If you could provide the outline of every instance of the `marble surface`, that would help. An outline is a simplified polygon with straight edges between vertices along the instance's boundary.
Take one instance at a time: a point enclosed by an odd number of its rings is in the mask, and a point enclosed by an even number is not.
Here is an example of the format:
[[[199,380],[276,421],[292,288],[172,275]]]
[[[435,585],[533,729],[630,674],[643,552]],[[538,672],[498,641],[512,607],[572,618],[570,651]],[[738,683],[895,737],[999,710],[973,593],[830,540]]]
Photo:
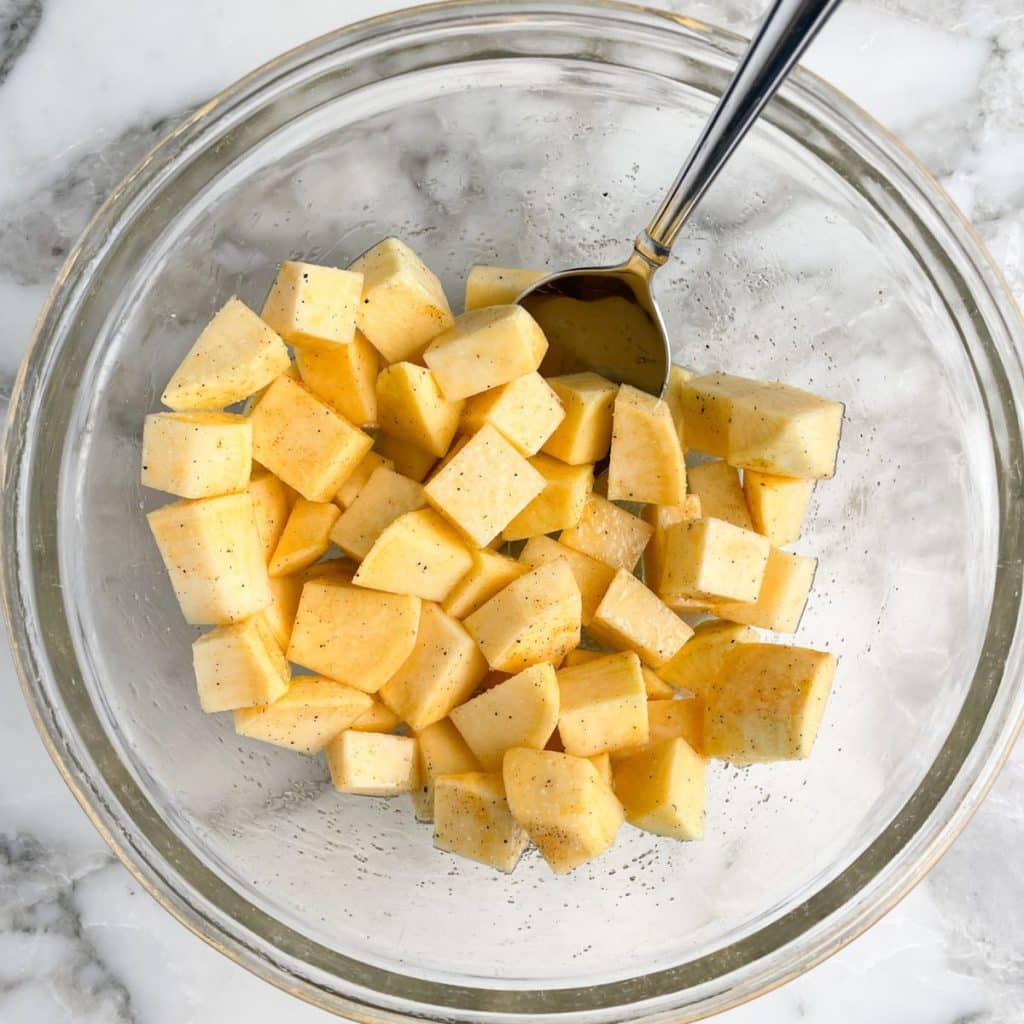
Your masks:
[[[337,24],[400,6],[388,0],[296,0],[280,6],[194,0],[158,5],[121,0],[0,0],[0,387],[0,406],[5,404],[34,319],[67,249],[98,203],[152,142],[205,97],[273,54]],[[68,794],[31,727],[5,646],[0,659],[0,1016],[4,1024],[189,1024],[220,1020],[304,1024],[331,1019],[247,975],[173,921],[121,868]],[[808,64],[853,96],[925,159],[977,226],[1020,298],[1024,300],[1024,14],[1020,0],[849,0],[809,56]],[[862,1024],[1010,1024],[1024,1019],[1024,880],[1019,851],[1024,834],[1024,755],[1021,747],[972,824],[922,885],[870,932],[811,973],[761,1000],[718,1018],[730,1024],[788,1024],[800,1020]],[[664,1],[664,7],[749,31],[763,0]]]

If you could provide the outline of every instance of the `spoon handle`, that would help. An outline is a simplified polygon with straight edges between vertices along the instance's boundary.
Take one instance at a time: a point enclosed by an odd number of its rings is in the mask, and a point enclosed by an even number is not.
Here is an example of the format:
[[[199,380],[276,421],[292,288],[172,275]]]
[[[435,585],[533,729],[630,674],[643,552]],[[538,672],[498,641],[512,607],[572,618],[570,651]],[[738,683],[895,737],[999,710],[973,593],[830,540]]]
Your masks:
[[[649,262],[657,266],[666,261],[676,237],[705,192],[809,44],[839,4],[840,0],[775,0],[661,206],[646,229],[636,240],[636,249]]]

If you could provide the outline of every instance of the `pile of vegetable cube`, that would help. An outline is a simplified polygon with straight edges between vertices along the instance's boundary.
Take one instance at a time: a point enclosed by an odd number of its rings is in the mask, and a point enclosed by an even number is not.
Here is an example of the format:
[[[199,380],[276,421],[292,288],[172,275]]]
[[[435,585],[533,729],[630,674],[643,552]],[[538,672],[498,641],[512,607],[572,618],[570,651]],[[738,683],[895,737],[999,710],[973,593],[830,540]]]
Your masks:
[[[785,634],[797,630],[817,562],[783,549],[800,535],[814,481],[834,474],[843,407],[792,387],[717,373],[699,376],[675,366],[663,400],[588,372],[544,378],[547,339],[516,298],[538,273],[477,265],[468,276],[464,314],[454,318],[439,281],[407,245],[389,237],[344,269],[284,262],[259,315],[234,297],[212,318],[178,368],[144,428],[142,483],[179,498],[149,514],[149,522],[187,623],[213,627],[193,644],[194,671],[204,712],[232,711],[237,733],[309,755],[325,752],[335,787],[345,794],[411,796],[417,818],[433,822],[436,846],[509,872],[532,841],[555,872],[567,871],[607,850],[624,821],[655,834],[689,841],[703,836],[707,758],[745,764],[809,756],[835,673],[829,653],[761,640],[757,628]]]

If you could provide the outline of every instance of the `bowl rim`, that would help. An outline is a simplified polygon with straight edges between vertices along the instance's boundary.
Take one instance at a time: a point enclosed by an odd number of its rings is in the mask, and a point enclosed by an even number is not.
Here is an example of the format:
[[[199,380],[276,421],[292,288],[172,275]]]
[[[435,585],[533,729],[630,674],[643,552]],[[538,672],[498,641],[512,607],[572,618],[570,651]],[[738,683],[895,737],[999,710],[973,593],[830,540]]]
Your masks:
[[[388,1001],[383,993],[338,976],[339,987],[327,987],[259,949],[244,925],[209,906],[187,883],[179,887],[136,824],[110,810],[118,802],[98,792],[44,687],[48,672],[46,641],[32,614],[31,579],[21,571],[32,564],[21,532],[26,504],[22,486],[31,467],[30,416],[49,367],[47,346],[82,287],[94,237],[122,217],[154,174],[223,113],[257,94],[283,72],[294,71],[315,58],[368,40],[395,41],[414,31],[460,24],[479,16],[514,16],[520,23],[566,13],[592,23],[625,23],[633,19],[710,44],[733,57],[745,46],[744,36],[683,16],[617,0],[443,0],[358,21],[312,39],[277,56],[218,93],[157,142],[117,186],[89,222],[66,259],[47,298],[15,383],[0,461],[2,524],[0,531],[0,583],[10,645],[25,699],[51,759],[90,820],[140,885],[188,929],[251,972],[321,1008],[362,1021],[430,1019],[517,1021],[553,1013],[567,1020],[596,1020],[609,1010],[620,1015],[599,1019],[661,1021],[695,1020],[745,1002],[787,982],[842,948],[883,916],[924,877],[964,828],[992,785],[1024,723],[1020,618],[1012,629],[1001,679],[1014,670],[1014,692],[985,754],[968,767],[971,746],[951,778],[966,774],[959,799],[947,802],[938,821],[934,820],[944,800],[939,797],[895,856],[826,914],[794,930],[784,942],[745,966],[768,965],[741,987],[720,987],[686,1009],[672,1002],[686,987],[632,995],[625,990],[636,978],[585,989],[549,989],[547,995],[616,990],[626,997],[604,1003],[529,1004],[529,992],[510,990],[513,1001],[468,1006],[469,1017],[447,1015],[467,1009],[442,1001]],[[789,87],[818,98],[900,169],[957,242],[1004,329],[1004,350],[992,350],[1000,369],[1010,374],[1002,409],[1020,433],[1022,398],[1020,351],[1024,341],[1024,321],[1006,282],[977,233],[923,164],[875,119],[819,76],[799,67]],[[862,899],[866,891],[930,825],[930,836],[871,899]],[[487,988],[462,989],[445,983],[417,982],[424,990],[487,993]],[[1008,510],[1000,500],[1001,544]],[[777,955],[797,943],[787,966]],[[798,913],[814,896],[787,912],[782,922]],[[815,934],[831,923],[830,935]],[[1017,537],[1014,550],[1024,549]]]

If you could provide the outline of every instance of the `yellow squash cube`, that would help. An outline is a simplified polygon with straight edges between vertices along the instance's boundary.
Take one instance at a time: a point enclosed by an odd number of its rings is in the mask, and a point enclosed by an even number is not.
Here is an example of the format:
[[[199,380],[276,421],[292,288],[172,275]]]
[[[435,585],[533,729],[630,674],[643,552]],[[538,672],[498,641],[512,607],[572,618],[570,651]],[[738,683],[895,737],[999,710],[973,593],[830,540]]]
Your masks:
[[[443,601],[472,566],[472,557],[458,533],[431,509],[423,509],[402,515],[383,530],[363,560],[353,580],[356,585],[399,594],[411,594],[430,601]]]
[[[289,644],[293,625],[305,581],[301,575],[272,577],[268,581],[272,600],[260,613],[282,650],[286,650]]]
[[[531,372],[501,386],[474,396],[467,401],[462,419],[461,430],[472,434],[489,422],[524,456],[533,456],[538,452],[565,416],[561,401],[539,373]]]
[[[479,547],[486,547],[531,500],[544,490],[545,479],[493,426],[486,425],[467,441],[447,465],[433,476],[424,488],[427,500],[450,520]]]
[[[801,534],[815,481],[767,474],[748,469],[744,471],[743,488],[755,531],[768,537],[773,546],[781,547],[798,539]]]
[[[817,559],[781,551],[773,548],[770,552],[760,593],[756,601],[748,603],[720,602],[715,605],[715,614],[722,619],[783,633],[794,633],[798,628],[813,580],[817,564]]]
[[[455,775],[479,771],[481,766],[450,719],[444,718],[417,732],[418,756],[417,784],[411,794],[417,820],[427,822],[434,821],[434,789],[437,778],[443,775]]]
[[[424,361],[434,374],[444,396],[453,402],[500,386],[538,369],[547,349],[547,341],[540,327],[524,308],[516,305],[503,305],[476,310],[460,315],[452,326],[432,340],[423,354]]]
[[[602,657],[560,670],[557,675],[560,691],[559,735],[566,752],[581,757],[643,744],[648,741],[647,702],[645,685],[638,656],[631,651]]]
[[[688,482],[690,491],[699,501],[703,516],[720,519],[746,530],[754,530],[738,470],[723,460],[717,460],[688,469]]]
[[[359,493],[377,469],[384,468],[395,470],[394,462],[371,450],[363,458],[339,489],[334,499],[343,511],[352,505]]]
[[[422,485],[386,467],[377,468],[349,506],[336,522],[330,534],[330,540],[353,558],[363,560],[386,527],[404,514],[426,507]]]
[[[526,573],[528,567],[506,556],[486,549],[474,549],[471,553],[473,561],[470,569],[455,586],[442,603],[446,612],[456,618],[463,619],[470,615],[511,582]]]
[[[613,769],[615,791],[624,808],[626,819],[636,827],[654,834],[682,840],[695,840],[703,838],[706,797],[706,761],[684,739],[676,738],[662,741],[615,763]]]
[[[255,467],[247,489],[252,502],[254,519],[265,557],[265,562],[269,563],[287,523],[291,508],[298,496],[284,482],[262,467]]]
[[[684,384],[696,375],[693,371],[673,364],[670,368],[668,381],[664,395],[664,400],[668,406],[680,441],[684,448],[688,446],[685,434],[685,428],[681,395],[681,390]]]
[[[417,597],[381,593],[345,584],[312,580],[304,585],[288,650],[288,659],[310,670],[368,693],[376,693],[394,674],[414,649],[420,620],[421,602]]]
[[[387,460],[396,471],[409,478],[418,482],[424,481],[438,460],[435,456],[409,443],[382,433],[377,436],[374,446],[376,452]]]
[[[666,535],[665,560],[660,589],[664,595],[701,599],[745,601],[755,601],[762,586],[770,548],[767,538],[717,519],[706,518],[685,521],[670,527]]]
[[[350,344],[354,339],[356,318],[363,289],[363,275],[357,272],[295,261],[285,261],[281,265],[273,285],[265,301],[261,316],[284,340],[298,349],[329,349]]]
[[[540,662],[558,664],[567,653],[579,644],[581,625],[581,598],[572,572],[566,560],[557,560],[532,570],[504,588],[465,620],[465,626],[477,642],[491,667],[504,672],[515,673]]]
[[[666,505],[681,505],[686,497],[686,469],[681,443],[667,404],[660,399],[627,385],[619,387],[613,408],[613,430],[610,451],[608,499]]]
[[[618,387],[602,377],[590,371],[548,379],[548,383],[562,403],[565,413],[564,419],[542,447],[544,452],[569,464],[574,465],[597,462],[609,455],[612,433],[613,407]]]
[[[771,474],[811,479],[831,477],[834,473],[843,415],[842,405],[788,385],[755,381],[722,373],[690,378],[681,388],[680,395],[688,446],[722,458],[734,465]]]
[[[301,677],[293,680],[285,693],[270,704],[236,710],[234,716],[235,729],[238,734],[311,755],[319,753],[330,740],[347,728],[370,708],[373,702],[370,696],[346,685],[321,677]]]
[[[718,683],[731,653],[738,645],[756,642],[759,637],[755,629],[739,624],[710,620],[701,623],[694,628],[694,634],[679,651],[674,658],[659,669],[659,676],[678,689],[706,697]]]
[[[296,363],[302,381],[311,392],[329,405],[350,422],[365,429],[378,426],[377,394],[376,387],[379,370],[379,356],[373,346],[357,331],[351,343],[324,349],[301,349],[296,352]]]
[[[525,829],[551,868],[557,873],[564,873],[600,855],[612,845],[624,819],[623,809],[609,785],[589,760],[562,753],[519,748],[507,752],[503,765],[503,779],[508,803],[513,816]]]
[[[520,553],[519,560],[523,565],[533,568],[559,560],[567,562],[579,589],[581,597],[581,623],[584,627],[589,625],[599,604],[614,577],[615,570],[602,562],[546,536],[538,536],[529,540]]]
[[[663,680],[649,666],[641,664],[641,668],[647,698],[649,702],[673,699],[676,692],[674,688]],[[607,656],[609,652],[605,650],[598,650],[578,648],[566,656],[561,666],[566,668],[592,661]]]
[[[146,416],[143,433],[141,484],[185,498],[199,498],[243,490],[248,486],[252,467],[252,428],[246,417],[218,412],[195,412],[191,413],[157,413]]]
[[[542,663],[530,667],[493,687],[451,711],[451,720],[486,771],[500,770],[505,752],[514,747],[544,748],[558,724],[559,702],[559,685],[553,665]]]
[[[702,513],[700,499],[693,495],[688,495],[682,505],[674,506],[646,505],[642,512],[642,519],[652,527],[652,535],[643,553],[644,579],[648,586],[657,593],[661,591],[661,584],[664,561],[665,537],[668,528],[680,522],[700,518]]]
[[[252,500],[247,491],[208,498],[174,502],[149,513],[147,519],[186,621],[193,625],[233,623],[254,615],[270,603],[269,583],[263,549],[255,522]]]
[[[306,569],[319,559],[328,549],[330,532],[341,512],[333,502],[311,502],[299,497],[293,508],[268,568],[271,576],[286,576]]]
[[[415,731],[419,731],[447,716],[452,709],[470,698],[487,672],[487,664],[472,638],[458,621],[449,616],[435,604],[427,602],[423,607],[416,644],[411,654],[379,692],[379,698]]]
[[[203,410],[218,410],[247,398],[287,371],[291,362],[285,343],[271,328],[241,301],[232,297],[210,321],[171,378],[161,397],[163,404],[176,411]]]
[[[502,536],[505,541],[524,539],[560,531],[574,526],[579,522],[585,505],[593,487],[593,467],[589,465],[571,466],[549,456],[537,455],[530,459],[530,463],[545,480],[544,489],[503,529]]]
[[[408,362],[391,364],[377,378],[378,419],[382,432],[438,457],[445,455],[458,428],[464,405],[459,401],[449,401],[443,396],[433,375],[429,370]]]
[[[253,430],[253,455],[256,460],[310,501],[329,501],[371,448],[373,439],[355,427],[299,383],[286,376],[281,376],[271,385],[250,414]]]
[[[371,796],[391,796],[413,791],[416,775],[416,742],[414,738],[371,732],[363,732],[349,729],[338,734],[325,748],[332,780],[336,789],[343,793]]]
[[[389,708],[378,700],[373,699],[371,707],[352,723],[349,729],[356,731],[386,733],[393,733],[402,723],[400,718]]]
[[[588,555],[616,569],[633,570],[653,534],[652,526],[597,494],[592,494],[587,501],[577,525],[563,531],[559,538],[562,544]]]
[[[442,284],[410,247],[396,238],[386,238],[355,260],[348,269],[363,274],[364,280],[362,300],[357,313],[357,326],[388,363],[418,359],[429,341],[454,322]]]
[[[473,265],[468,273],[465,290],[464,309],[468,311],[492,306],[512,304],[528,288],[545,276],[545,272],[521,268],[511,268],[487,265]]]
[[[275,639],[260,615],[238,623],[219,627],[199,637],[193,644],[193,663],[202,710],[209,713],[271,703],[286,691],[290,675],[290,667]]]

